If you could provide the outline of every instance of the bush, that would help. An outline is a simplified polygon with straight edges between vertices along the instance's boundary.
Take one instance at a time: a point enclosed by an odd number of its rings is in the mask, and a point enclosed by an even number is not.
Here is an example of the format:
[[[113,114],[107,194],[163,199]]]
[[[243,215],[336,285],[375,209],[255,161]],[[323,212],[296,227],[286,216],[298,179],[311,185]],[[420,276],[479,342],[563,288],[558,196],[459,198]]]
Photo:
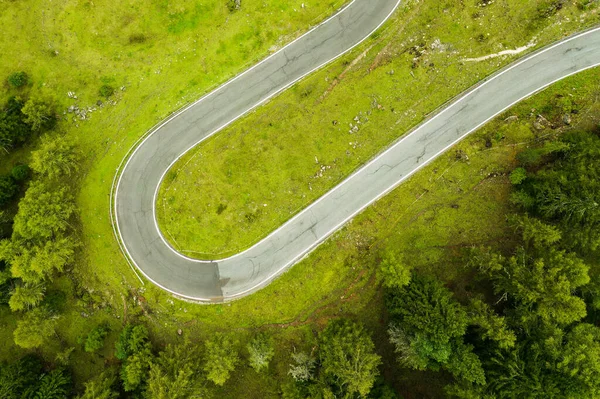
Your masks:
[[[389,288],[400,288],[410,283],[411,275],[411,268],[405,264],[403,260],[398,258],[394,253],[390,252],[385,255],[380,264],[379,273],[383,281],[383,285]]]
[[[8,176],[2,176],[0,179],[0,206],[5,204],[15,196],[17,189],[15,182],[12,177]]]
[[[116,352],[115,354],[118,359],[122,361],[150,346],[150,342],[148,336],[148,331],[146,327],[142,325],[127,325],[121,332],[119,337],[115,345]]]
[[[31,128],[25,121],[25,116],[21,111],[24,104],[19,98],[11,97],[0,110],[0,150],[8,151],[26,142],[31,135]]]
[[[100,325],[91,331],[88,335],[84,345],[85,352],[94,352],[101,349],[104,345],[104,338],[108,335],[109,331],[109,327],[106,325]]]
[[[75,144],[72,140],[64,136],[43,136],[41,145],[38,150],[32,152],[31,159],[31,168],[39,174],[50,179],[56,179],[70,175],[77,170],[77,163],[79,159]]]
[[[230,12],[233,12],[240,9],[241,7],[241,0],[228,0],[227,5]]]
[[[99,90],[99,95],[106,98],[110,97],[114,92],[115,91],[113,87],[111,85],[105,84],[101,86]]]
[[[10,86],[14,88],[19,88],[27,84],[29,79],[28,80],[28,76],[25,72],[21,71],[10,74],[7,80]]]
[[[135,44],[144,43],[147,39],[147,37],[143,34],[133,34],[129,36],[129,43],[131,44]]]
[[[21,182],[25,180],[29,177],[30,173],[30,169],[28,165],[18,165],[14,167],[13,167],[11,171],[11,175],[14,180],[18,182]]]
[[[251,367],[257,372],[268,368],[269,363],[274,355],[273,340],[264,334],[259,334],[246,346],[249,354],[249,362]]]
[[[205,342],[205,361],[203,369],[207,374],[207,378],[217,385],[221,386],[229,379],[237,364],[239,359],[236,347],[237,343],[233,341],[223,334],[217,334],[212,339]]]
[[[527,177],[527,172],[524,168],[520,167],[518,167],[512,172],[511,173],[509,177],[510,182],[514,185],[518,185],[522,183]]]

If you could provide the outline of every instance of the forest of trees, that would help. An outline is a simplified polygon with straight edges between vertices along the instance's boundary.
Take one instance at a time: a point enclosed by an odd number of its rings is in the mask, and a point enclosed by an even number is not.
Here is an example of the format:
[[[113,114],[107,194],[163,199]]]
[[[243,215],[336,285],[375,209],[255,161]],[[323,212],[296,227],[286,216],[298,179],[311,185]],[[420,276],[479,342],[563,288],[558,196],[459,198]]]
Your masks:
[[[463,265],[474,273],[473,291],[460,301],[442,282],[415,271],[407,278],[410,267],[393,259],[384,261],[382,272],[391,283],[387,284],[387,304],[390,320],[389,337],[396,349],[399,366],[420,370],[444,370],[454,377],[455,382],[447,387],[448,396],[462,398],[590,398],[600,396],[600,332],[598,314],[600,306],[597,276],[599,266],[597,259],[600,241],[600,137],[597,132],[570,132],[557,141],[525,150],[517,156],[521,165],[511,173],[510,179],[514,186],[512,200],[521,212],[508,218],[514,228],[513,247],[510,252],[501,253],[485,247],[472,247],[462,255]]]
[[[74,144],[54,129],[56,125],[56,116],[51,102],[34,98],[24,101],[12,96],[0,111],[0,144],[3,151],[8,152],[16,149],[35,139],[41,142],[31,154],[29,165],[19,164],[13,167],[9,175],[0,177],[0,293],[0,302],[7,303],[12,311],[24,313],[14,333],[15,343],[24,348],[33,348],[41,346],[46,338],[53,335],[56,311],[45,299],[47,287],[56,273],[62,272],[73,260],[78,241],[73,233],[72,220],[76,213],[71,184],[67,178],[77,167],[77,152]]]

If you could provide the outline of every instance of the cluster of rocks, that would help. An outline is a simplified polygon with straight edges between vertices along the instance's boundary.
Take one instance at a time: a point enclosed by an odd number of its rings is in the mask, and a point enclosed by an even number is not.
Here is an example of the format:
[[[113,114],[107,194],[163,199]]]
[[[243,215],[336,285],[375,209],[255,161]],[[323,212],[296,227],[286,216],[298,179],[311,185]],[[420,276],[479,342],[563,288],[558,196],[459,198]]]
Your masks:
[[[458,161],[468,162],[469,161],[469,157],[466,152],[461,149],[457,149],[455,153],[455,159]]]
[[[351,134],[357,133],[360,129],[359,124],[363,123],[368,121],[368,118],[362,116],[364,115],[360,111],[358,115],[354,117],[353,122],[349,123],[349,125],[350,129],[349,129],[348,133]]]
[[[96,111],[98,109],[95,107],[87,107],[79,108],[79,106],[75,105],[71,105],[67,110],[65,113],[74,113],[73,121],[81,120],[85,120],[90,118],[92,112]]]
[[[411,67],[411,68],[415,69],[416,68],[421,64],[423,57],[427,54],[428,50],[427,46],[424,44],[416,44],[410,48],[408,52],[413,56]]]
[[[98,100],[95,105],[91,106],[84,106],[80,107],[77,103],[70,105],[64,112],[63,110],[63,115],[74,114],[71,121],[75,122],[84,121],[90,119],[92,113],[102,108],[107,104],[113,105],[117,105],[117,101],[113,99],[109,99],[104,102],[102,100]],[[75,92],[69,91],[66,95],[71,99],[78,100],[78,97]],[[125,90],[125,86],[121,86],[119,90],[123,91]]]
[[[553,124],[547,120],[544,116],[538,114],[535,121],[533,122],[533,126],[537,131],[542,130],[546,128],[546,127],[553,128],[554,128]]]
[[[324,172],[332,168],[331,167],[330,165],[321,165],[319,169],[315,175],[314,174],[314,178],[319,178],[323,177]]]
[[[450,48],[451,47],[447,44],[442,43],[440,39],[436,38],[430,45],[431,50],[438,52],[447,52]]]

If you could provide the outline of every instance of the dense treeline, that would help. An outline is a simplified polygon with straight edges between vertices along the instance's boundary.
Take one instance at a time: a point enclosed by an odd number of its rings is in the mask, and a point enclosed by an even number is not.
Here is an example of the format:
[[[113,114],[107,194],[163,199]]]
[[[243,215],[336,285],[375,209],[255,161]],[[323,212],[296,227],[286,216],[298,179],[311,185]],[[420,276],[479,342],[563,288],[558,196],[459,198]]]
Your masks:
[[[567,134],[558,141],[524,151],[517,156],[521,165],[509,176],[515,188],[511,200],[525,212],[508,218],[515,231],[515,246],[511,253],[501,253],[488,248],[473,248],[464,254],[464,266],[475,273],[474,287],[466,300],[459,301],[451,291],[434,278],[410,271],[410,267],[390,256],[382,264],[382,273],[387,282],[387,306],[390,317],[389,337],[396,349],[399,366],[422,370],[445,370],[453,376],[455,382],[447,387],[447,393],[454,398],[590,398],[600,396],[600,332],[595,315],[599,307],[597,283],[592,277],[597,275],[600,234],[598,230],[600,218],[600,138],[597,133],[578,132]]]
[[[182,399],[198,397],[210,397],[209,384],[223,385],[243,360],[258,373],[268,370],[274,352],[272,339],[264,333],[258,334],[248,342],[244,352],[239,342],[226,335],[218,335],[202,344],[193,344],[185,338],[175,344],[167,345],[162,351],[156,351],[151,342],[146,327],[139,325],[126,325],[115,344],[114,355],[120,362],[86,383],[80,399],[125,397],[155,399]],[[288,398],[345,398],[366,397],[376,383],[380,358],[374,351],[374,345],[366,330],[360,325],[344,319],[331,322],[319,336],[318,348],[309,353],[298,352],[292,355],[289,373],[291,377],[288,385],[283,388],[282,396]],[[39,397],[48,398],[66,398],[77,397],[72,389],[69,371],[63,366],[54,369],[33,356],[26,356],[18,361],[0,366],[0,398]],[[85,340],[86,351],[91,340],[102,347],[104,337],[94,329]],[[395,399],[394,391],[377,381],[377,391],[383,394],[377,398]],[[55,391],[49,392],[47,387],[53,387]]]
[[[52,369],[47,368],[43,361],[35,355],[28,355],[10,364],[0,365],[0,397],[4,399],[36,398],[53,399],[62,399],[67,397],[71,394],[72,388],[72,382],[70,373],[63,367]],[[99,398],[102,396],[95,396],[94,397]]]
[[[77,167],[78,157],[75,144],[56,131],[57,120],[51,100],[30,96],[26,102],[16,97],[10,97],[0,112],[0,150],[7,152],[17,149],[42,134],[38,148],[30,153],[30,165],[16,164],[8,175],[0,177],[0,301],[9,304],[11,310],[24,313],[14,333],[15,343],[25,348],[40,347],[47,338],[53,334],[57,315],[55,310],[45,299],[48,285],[56,274],[62,272],[73,260],[78,241],[73,231],[72,220],[76,212],[69,177]],[[29,77],[20,71],[10,76],[8,80],[12,87],[20,87],[27,84]]]

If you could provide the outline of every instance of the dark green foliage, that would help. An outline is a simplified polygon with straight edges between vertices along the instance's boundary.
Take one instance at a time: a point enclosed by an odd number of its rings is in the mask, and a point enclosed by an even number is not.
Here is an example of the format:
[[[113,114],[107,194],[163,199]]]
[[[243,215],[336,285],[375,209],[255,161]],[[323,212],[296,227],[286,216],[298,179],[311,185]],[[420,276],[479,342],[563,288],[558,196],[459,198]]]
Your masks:
[[[535,398],[595,398],[600,392],[600,328],[587,324],[579,324],[569,334],[558,328],[542,328],[521,341],[513,350],[506,352],[498,352],[493,355],[488,364],[489,385],[487,390],[498,398],[530,397]]]
[[[36,355],[28,355],[13,363],[0,365],[0,398],[5,399],[17,399],[31,397],[26,394],[35,392],[35,388],[38,383],[39,377],[41,375],[43,366],[41,361]]]
[[[127,325],[120,335],[116,345],[116,357],[123,361],[120,374],[124,390],[129,392],[142,390],[147,379],[148,374],[153,358],[151,345],[148,335],[148,330],[142,325]]]
[[[4,205],[12,199],[15,195],[17,191],[17,186],[14,180],[11,176],[0,176],[0,206]]]
[[[0,284],[0,305],[7,305],[9,302],[11,295],[11,286],[10,282],[7,282]]]
[[[576,289],[589,283],[588,266],[573,254],[551,249],[531,251],[527,251],[523,248],[519,248],[514,256],[507,259],[499,258],[498,262],[492,266],[486,265],[485,269],[480,267],[494,283],[494,291],[501,296],[507,296],[518,303],[521,327],[536,327],[538,319],[544,322],[566,325],[582,319],[587,314],[584,300],[572,294]]]
[[[65,370],[57,369],[43,375],[40,380],[37,390],[34,396],[35,399],[66,399],[71,390],[71,377]]]
[[[28,165],[17,165],[12,168],[11,173],[11,177],[17,182],[21,182],[26,180],[30,175],[30,169]]]
[[[142,349],[149,344],[148,330],[145,326],[128,324],[122,331],[115,345],[116,351],[115,356],[120,360],[125,360],[129,357]]]
[[[12,287],[13,282],[11,277],[12,277],[11,273],[5,261],[0,260],[0,305],[4,305],[8,304],[11,295]]]
[[[114,87],[108,84],[103,84],[99,89],[99,95],[106,98],[110,97],[113,93],[114,95]]]
[[[560,152],[568,149],[568,144],[560,142],[555,141],[551,141],[546,143],[540,147],[535,147],[529,148],[517,154],[517,159],[522,165],[527,167],[536,165],[542,162],[547,160],[553,156],[560,153]]]
[[[0,243],[2,239],[10,237],[12,233],[12,215],[6,211],[0,210]]]
[[[586,253],[596,251],[600,246],[600,137],[594,133],[580,132],[566,135],[556,147],[560,147],[553,162],[535,173],[528,176],[519,189],[513,196],[513,200],[533,215],[540,217],[549,222],[557,224],[564,233],[564,243],[570,247]]]
[[[31,128],[25,121],[26,116],[21,111],[24,104],[19,98],[11,97],[0,111],[0,149],[6,152],[23,144],[31,137]]]
[[[86,352],[95,352],[101,349],[104,345],[104,339],[108,334],[110,330],[107,325],[103,324],[98,326],[91,331],[88,335],[85,341],[84,348]]]
[[[468,322],[466,311],[453,299],[453,294],[437,280],[415,274],[410,284],[403,288],[390,290],[386,298],[386,305],[395,327],[393,333],[397,340],[395,344],[403,362],[408,366],[418,369],[437,368],[442,364],[447,363],[452,353],[453,339],[464,336]]]
[[[29,78],[26,72],[21,71],[19,72],[15,72],[9,75],[7,79],[8,82],[11,87],[15,88],[19,88],[27,84],[29,80]]]
[[[369,399],[403,399],[398,395],[397,395],[393,388],[385,383],[382,377],[379,377],[375,383],[375,384],[368,396]]]
[[[47,372],[43,372],[43,365],[40,359],[33,355],[29,355],[11,364],[4,364],[0,366],[0,398],[5,399],[64,399],[70,396],[72,386],[71,377],[67,370],[61,369],[57,369]]]
[[[47,307],[50,311],[55,313],[59,313],[63,311],[67,300],[67,294],[63,291],[55,289],[53,290],[48,290],[43,301],[43,305]]]
[[[374,344],[365,329],[359,324],[343,319],[330,322],[326,329],[319,336],[320,357],[322,378],[325,383],[331,387],[331,391],[338,397],[363,397],[369,394],[379,373],[377,367],[381,364],[380,356],[376,354]]]

